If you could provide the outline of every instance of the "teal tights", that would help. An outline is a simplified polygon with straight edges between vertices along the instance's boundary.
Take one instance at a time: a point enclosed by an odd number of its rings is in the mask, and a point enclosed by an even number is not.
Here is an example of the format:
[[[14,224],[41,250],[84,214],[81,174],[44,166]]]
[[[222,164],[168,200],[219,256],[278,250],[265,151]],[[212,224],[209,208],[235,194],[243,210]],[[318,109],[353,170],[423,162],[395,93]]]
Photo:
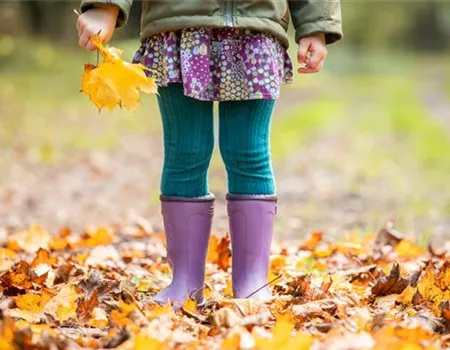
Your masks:
[[[193,197],[206,196],[209,192],[207,175],[210,161],[214,147],[213,102],[196,100],[185,96],[181,84],[172,84],[159,90],[158,102],[162,118],[164,137],[164,163],[161,182],[161,193],[166,196]],[[232,194],[261,195],[268,195],[275,194],[274,178],[271,164],[269,139],[271,119],[275,102],[274,100],[225,101],[219,103],[219,141],[220,151],[227,170],[228,186],[228,192]]]

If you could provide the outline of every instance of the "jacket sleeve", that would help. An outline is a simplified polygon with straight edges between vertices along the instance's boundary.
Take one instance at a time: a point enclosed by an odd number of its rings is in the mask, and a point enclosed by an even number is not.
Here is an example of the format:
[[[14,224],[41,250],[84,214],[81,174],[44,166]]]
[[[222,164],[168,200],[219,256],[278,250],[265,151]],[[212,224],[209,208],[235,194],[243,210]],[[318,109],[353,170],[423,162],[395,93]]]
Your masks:
[[[295,31],[295,39],[298,44],[300,39],[311,34],[319,32],[325,33],[326,41],[327,45],[333,43],[339,40],[343,37],[341,21],[341,13],[340,0],[289,0],[288,2]]]
[[[91,8],[96,4],[105,4],[116,5],[119,9],[119,14],[117,22],[117,27],[121,27],[127,22],[133,0],[82,0],[80,8],[81,12],[85,12]]]

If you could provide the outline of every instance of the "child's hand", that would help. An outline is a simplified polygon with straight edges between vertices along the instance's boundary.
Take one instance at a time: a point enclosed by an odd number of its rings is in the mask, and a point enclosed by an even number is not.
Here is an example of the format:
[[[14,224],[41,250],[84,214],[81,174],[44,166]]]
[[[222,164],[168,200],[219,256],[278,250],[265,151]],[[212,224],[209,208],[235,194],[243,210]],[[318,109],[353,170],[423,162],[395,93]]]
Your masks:
[[[94,35],[98,34],[100,38],[101,42],[107,42],[112,36],[114,32],[119,11],[119,7],[112,5],[103,5],[99,4],[93,8],[83,13],[78,17],[77,26],[79,41],[79,46],[89,51],[96,50],[90,40]]]
[[[302,38],[299,42],[298,58],[298,62],[301,66],[297,71],[302,74],[316,73],[320,71],[324,63],[325,59],[327,55],[327,50],[324,33],[319,33],[306,37]]]

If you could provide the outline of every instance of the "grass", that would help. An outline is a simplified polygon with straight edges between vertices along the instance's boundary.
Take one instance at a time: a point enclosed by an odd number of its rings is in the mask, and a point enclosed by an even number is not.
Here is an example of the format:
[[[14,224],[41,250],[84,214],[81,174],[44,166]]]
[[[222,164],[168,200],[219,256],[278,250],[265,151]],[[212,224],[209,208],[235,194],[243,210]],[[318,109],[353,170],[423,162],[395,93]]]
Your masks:
[[[323,133],[327,129],[331,128],[338,122],[346,102],[335,99],[326,98],[322,98],[310,102],[302,106],[295,106],[284,112],[283,116],[279,121],[275,121],[272,133],[272,154],[274,161],[282,159],[290,154],[292,150],[305,145],[315,137],[319,133]]]

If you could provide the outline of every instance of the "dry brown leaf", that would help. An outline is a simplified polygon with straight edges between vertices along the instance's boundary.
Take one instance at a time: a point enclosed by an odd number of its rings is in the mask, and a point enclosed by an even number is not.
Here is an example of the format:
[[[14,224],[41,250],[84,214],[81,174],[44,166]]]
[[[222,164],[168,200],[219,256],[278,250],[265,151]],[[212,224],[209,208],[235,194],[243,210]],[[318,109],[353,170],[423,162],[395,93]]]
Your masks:
[[[379,230],[375,239],[374,245],[372,251],[372,255],[374,260],[378,260],[393,251],[400,242],[405,239],[405,236],[394,228],[394,224],[392,221],[388,221],[383,228]]]
[[[309,318],[313,316],[318,316],[323,315],[323,312],[332,313],[336,310],[339,303],[336,299],[324,299],[323,300],[311,301],[304,304],[298,305],[294,305],[291,309],[293,314],[298,317],[305,318]]]
[[[405,278],[401,277],[400,272],[400,265],[397,263],[395,263],[389,275],[385,276],[383,272],[376,282],[371,291],[373,296],[385,296],[391,294],[400,294],[410,285],[415,286],[420,275],[420,271],[414,272],[410,274]]]
[[[267,308],[266,303],[258,300],[250,299],[232,299],[230,300],[224,299],[219,302],[219,306],[229,308],[235,312],[238,316],[243,317],[255,315],[268,315],[269,313]]]
[[[241,320],[242,318],[238,316],[234,310],[229,307],[223,307],[211,315],[210,316],[209,320],[213,326],[218,327],[230,328],[238,325],[241,324]]]
[[[48,314],[62,322],[63,322],[76,317],[77,299],[81,296],[76,290],[73,285],[67,284],[62,287],[56,296],[51,299],[45,306],[43,311]]]

